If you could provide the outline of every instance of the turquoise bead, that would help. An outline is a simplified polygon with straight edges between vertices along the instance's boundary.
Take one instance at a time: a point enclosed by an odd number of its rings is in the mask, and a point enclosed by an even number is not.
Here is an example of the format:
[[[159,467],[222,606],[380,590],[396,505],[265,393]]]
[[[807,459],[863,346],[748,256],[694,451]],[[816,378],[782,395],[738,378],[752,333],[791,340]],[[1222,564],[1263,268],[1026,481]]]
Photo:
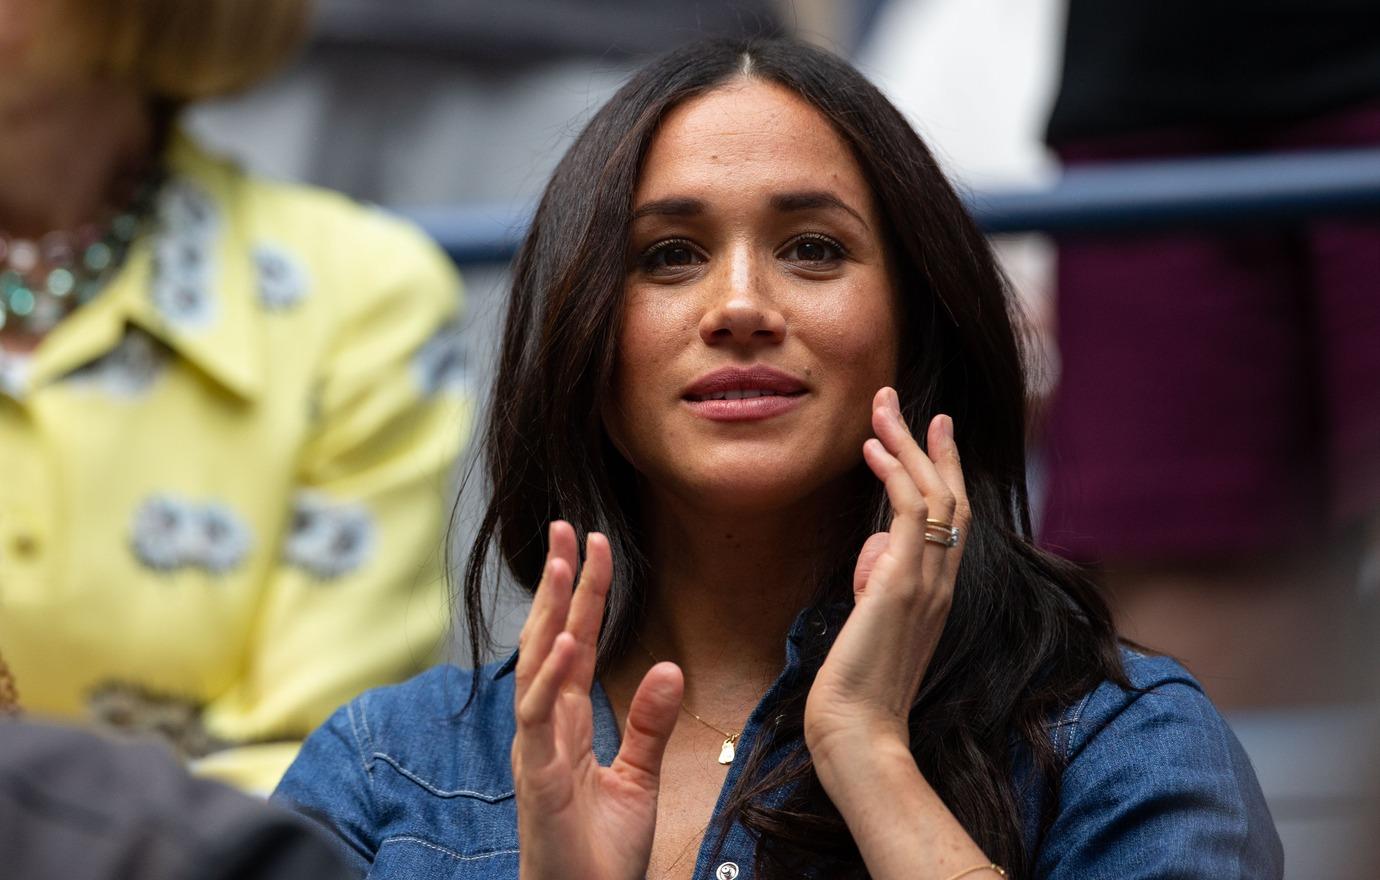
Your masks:
[[[21,317],[31,314],[35,304],[35,299],[32,291],[25,287],[21,287],[9,294],[9,303],[10,311]]]
[[[46,280],[47,290],[55,296],[64,297],[72,291],[75,285],[75,277],[68,269],[58,268],[50,272]]]
[[[110,265],[112,258],[111,248],[103,242],[96,242],[88,247],[83,254],[83,261],[87,269],[96,272],[102,271]]]

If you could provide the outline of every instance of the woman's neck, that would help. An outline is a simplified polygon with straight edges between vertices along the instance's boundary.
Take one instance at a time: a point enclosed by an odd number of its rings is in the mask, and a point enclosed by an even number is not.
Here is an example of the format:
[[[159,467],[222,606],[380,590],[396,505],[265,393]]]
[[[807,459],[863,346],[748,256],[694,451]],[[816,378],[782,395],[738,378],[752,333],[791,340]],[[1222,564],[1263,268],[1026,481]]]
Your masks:
[[[751,706],[782,669],[786,634],[800,609],[814,597],[820,565],[831,549],[825,540],[834,493],[829,492],[782,511],[739,513],[705,510],[662,499],[643,508],[655,511],[648,521],[648,544],[651,572],[645,615],[639,631],[641,647],[634,645],[611,671],[621,682],[633,686],[650,665],[649,651],[659,660],[673,660],[681,666],[686,678],[685,703],[699,713],[718,713],[719,718]]]
[[[109,203],[114,180],[129,169],[140,166],[148,157],[155,144],[153,113],[148,100],[130,87],[99,79],[59,86],[25,86],[11,82],[0,89],[0,203],[0,229],[13,236],[35,238],[53,230],[70,230],[100,217]]]

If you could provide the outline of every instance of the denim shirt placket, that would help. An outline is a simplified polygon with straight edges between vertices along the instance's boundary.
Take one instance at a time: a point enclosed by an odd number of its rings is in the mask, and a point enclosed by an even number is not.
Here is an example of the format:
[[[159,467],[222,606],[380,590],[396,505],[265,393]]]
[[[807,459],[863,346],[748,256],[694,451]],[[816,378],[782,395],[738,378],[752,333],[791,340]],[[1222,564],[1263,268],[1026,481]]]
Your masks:
[[[729,795],[737,784],[745,762],[740,760],[730,765],[697,858],[693,877],[697,880],[752,880],[755,845],[750,833],[735,819],[722,837],[722,846],[716,832]],[[774,707],[779,703],[783,692],[800,673],[800,645],[807,625],[823,628],[818,634],[826,635],[827,625],[823,614],[808,608],[798,616],[792,626],[786,642],[786,665],[749,717],[738,741],[738,755],[745,755],[752,747],[766,724],[773,723]],[[609,766],[618,752],[621,740],[612,708],[601,686],[596,682],[592,694],[594,721],[593,749],[597,760],[602,766]],[[764,763],[763,769],[770,770],[781,760],[782,751],[779,747]],[[786,792],[777,792],[769,799],[777,803],[784,799]]]

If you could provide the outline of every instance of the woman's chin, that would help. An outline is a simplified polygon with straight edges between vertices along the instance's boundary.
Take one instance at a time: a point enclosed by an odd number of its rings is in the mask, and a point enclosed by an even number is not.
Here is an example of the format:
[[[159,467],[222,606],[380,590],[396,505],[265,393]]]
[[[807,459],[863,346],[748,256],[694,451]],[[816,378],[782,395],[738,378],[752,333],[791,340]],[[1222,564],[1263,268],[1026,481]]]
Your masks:
[[[681,485],[678,493],[696,508],[729,514],[746,514],[779,511],[798,504],[813,496],[822,488],[819,470],[777,466],[719,468],[714,471],[691,475]]]

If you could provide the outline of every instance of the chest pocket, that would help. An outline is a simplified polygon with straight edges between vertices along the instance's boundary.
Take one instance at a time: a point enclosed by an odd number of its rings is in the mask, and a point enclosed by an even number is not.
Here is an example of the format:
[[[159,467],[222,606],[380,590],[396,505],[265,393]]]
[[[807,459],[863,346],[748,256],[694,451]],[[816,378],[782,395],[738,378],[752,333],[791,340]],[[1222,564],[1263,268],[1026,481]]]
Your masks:
[[[482,846],[467,854],[420,837],[404,835],[385,839],[379,849],[368,878],[424,880],[511,880],[518,877],[519,866],[517,846],[486,851]]]
[[[378,847],[369,876],[373,880],[468,880],[472,878],[507,880],[518,876],[517,813],[510,780],[484,771],[485,762],[474,762],[462,781],[454,773],[428,774],[426,762],[410,766],[395,756],[376,751],[373,774],[382,814],[392,816]]]

